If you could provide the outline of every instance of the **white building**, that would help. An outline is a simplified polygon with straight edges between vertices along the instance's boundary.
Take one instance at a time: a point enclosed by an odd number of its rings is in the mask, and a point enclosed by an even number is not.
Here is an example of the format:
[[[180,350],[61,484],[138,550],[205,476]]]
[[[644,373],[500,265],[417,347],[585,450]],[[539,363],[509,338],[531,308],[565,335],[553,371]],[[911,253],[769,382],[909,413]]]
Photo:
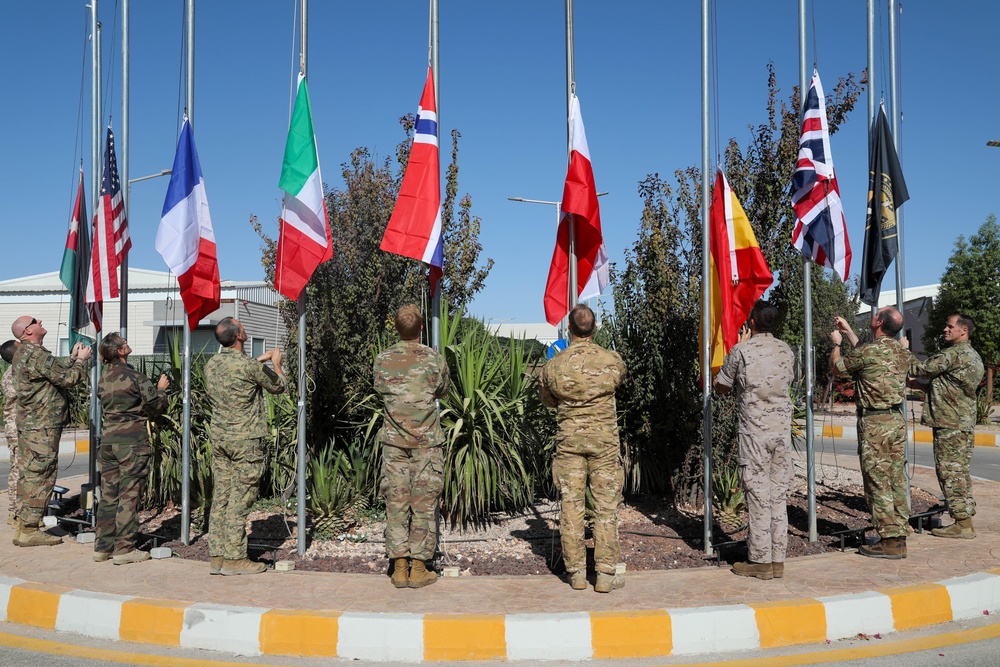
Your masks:
[[[170,273],[129,267],[128,273],[128,318],[127,338],[136,355],[162,354],[168,352],[168,342],[175,334],[180,341],[186,321],[175,275]],[[199,322],[197,329],[192,331],[192,352],[217,351],[218,345],[214,338],[214,327],[224,316],[236,317],[243,323],[249,337],[247,351],[257,355],[285,341],[286,331],[276,305],[281,297],[263,281],[240,282],[222,280],[221,285],[221,307]],[[64,357],[70,352],[67,322],[69,315],[69,294],[56,271],[22,278],[0,281],[0,341],[9,338],[10,326],[17,317],[27,315],[42,320],[47,331],[45,346]],[[120,299],[103,303],[103,333],[120,331]],[[94,336],[93,327],[84,333]]]

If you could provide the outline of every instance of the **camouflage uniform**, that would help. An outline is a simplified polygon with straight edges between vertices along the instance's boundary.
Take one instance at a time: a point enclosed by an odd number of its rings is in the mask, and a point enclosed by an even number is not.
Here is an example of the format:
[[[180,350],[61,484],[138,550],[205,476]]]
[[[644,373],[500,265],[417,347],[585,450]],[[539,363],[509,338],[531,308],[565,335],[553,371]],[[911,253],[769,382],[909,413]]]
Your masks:
[[[400,341],[379,354],[374,364],[374,387],[384,400],[385,416],[377,438],[383,446],[383,456],[381,490],[386,502],[387,524],[385,534],[386,550],[390,559],[411,557],[416,560],[429,561],[434,557],[437,543],[436,511],[444,483],[444,435],[440,425],[436,399],[444,397],[450,389],[450,373],[444,358],[432,349],[415,341]]]
[[[126,554],[134,549],[139,525],[137,513],[137,506],[145,487],[151,453],[146,421],[163,413],[167,406],[166,392],[157,388],[149,379],[124,362],[116,362],[105,366],[98,388],[98,394],[102,405],[103,423],[101,443],[98,454],[101,476],[101,494],[96,519],[96,540],[94,550],[99,553]]]
[[[66,389],[86,380],[88,365],[84,360],[68,358],[58,359],[42,346],[30,341],[22,341],[13,358],[12,367],[18,405],[16,416],[18,435],[18,458],[20,469],[18,484],[18,495],[21,505],[18,515],[24,526],[31,528],[40,524],[56,479],[58,447],[63,428],[69,417],[69,403]]]
[[[586,571],[586,551],[583,539],[585,500],[588,483],[594,503],[594,517],[595,565],[598,573],[614,575],[620,552],[617,521],[617,508],[621,502],[624,474],[621,461],[615,398],[615,390],[625,376],[626,368],[621,356],[588,340],[575,339],[568,348],[551,359],[543,368],[540,381],[540,393],[543,404],[557,409],[558,430],[553,465],[553,476],[561,495],[561,540],[564,564],[570,574]]]
[[[19,473],[17,447],[18,442],[16,420],[17,396],[11,367],[6,370],[0,380],[0,385],[5,401],[3,414],[6,439],[9,453],[9,460],[10,466],[8,480],[9,517],[16,519],[18,515],[18,504],[17,485]]]
[[[212,357],[205,365],[206,387],[212,407],[210,434],[212,445],[212,469],[214,484],[208,537],[210,556],[233,560],[245,559],[247,555],[246,522],[250,509],[257,497],[265,463],[264,440],[268,434],[266,404],[262,389],[276,395],[288,389],[286,379],[263,364],[246,356],[235,347],[229,347]]]
[[[788,389],[794,377],[794,358],[789,346],[769,333],[756,333],[748,340],[734,346],[729,353],[716,381],[720,384],[738,389],[739,427],[738,437],[739,473],[747,505],[749,524],[747,541],[749,560],[754,563],[784,563],[787,547],[788,520],[787,509],[787,493],[792,469],[791,446],[791,427],[792,407]]]
[[[984,364],[967,339],[954,344],[923,362],[913,361],[909,374],[921,378],[930,378],[930,386],[926,392],[923,406],[922,423],[932,427],[937,476],[948,505],[951,516],[957,520],[970,518],[976,514],[976,507],[972,492],[970,466],[974,443],[974,430],[976,419],[976,391],[984,375]]]
[[[884,336],[847,352],[836,362],[837,369],[854,381],[858,411],[857,428],[859,443],[859,453],[866,499],[871,510],[873,524],[881,538],[905,538],[908,533],[907,479],[905,471],[906,423],[902,405],[905,395],[906,376],[913,356],[898,341],[888,336]]]

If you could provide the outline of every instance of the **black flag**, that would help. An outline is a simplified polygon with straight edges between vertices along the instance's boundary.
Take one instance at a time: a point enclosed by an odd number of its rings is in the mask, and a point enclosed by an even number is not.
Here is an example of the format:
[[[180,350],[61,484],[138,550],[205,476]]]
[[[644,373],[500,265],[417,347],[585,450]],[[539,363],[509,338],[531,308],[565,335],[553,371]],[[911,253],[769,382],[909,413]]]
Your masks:
[[[884,109],[881,105],[875,123],[869,154],[870,173],[862,269],[860,280],[860,300],[873,307],[877,306],[883,277],[898,251],[896,211],[909,197]]]

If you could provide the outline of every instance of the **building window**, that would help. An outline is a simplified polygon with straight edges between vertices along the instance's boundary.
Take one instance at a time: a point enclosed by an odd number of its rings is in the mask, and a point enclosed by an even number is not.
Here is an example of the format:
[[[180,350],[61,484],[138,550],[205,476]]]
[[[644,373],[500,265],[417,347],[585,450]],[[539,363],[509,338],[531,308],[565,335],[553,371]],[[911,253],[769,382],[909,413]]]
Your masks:
[[[58,341],[57,356],[62,357],[67,357],[70,355],[71,351],[68,337],[59,337]]]
[[[256,358],[264,354],[266,350],[266,340],[263,338],[251,337],[251,356]]]

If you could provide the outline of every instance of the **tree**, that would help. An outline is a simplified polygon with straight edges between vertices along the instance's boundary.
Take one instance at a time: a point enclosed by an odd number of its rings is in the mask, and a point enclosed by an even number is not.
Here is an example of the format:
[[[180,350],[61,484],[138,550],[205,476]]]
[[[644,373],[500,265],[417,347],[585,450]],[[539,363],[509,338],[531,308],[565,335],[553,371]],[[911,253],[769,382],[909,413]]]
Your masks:
[[[930,352],[937,352],[944,345],[940,335],[948,316],[959,312],[971,315],[976,323],[975,331],[971,339],[972,345],[981,356],[986,367],[986,397],[993,398],[993,372],[1000,360],[1000,229],[995,215],[991,214],[975,234],[967,242],[963,236],[959,236],[942,278],[938,295],[933,301],[923,339],[926,349]]]

